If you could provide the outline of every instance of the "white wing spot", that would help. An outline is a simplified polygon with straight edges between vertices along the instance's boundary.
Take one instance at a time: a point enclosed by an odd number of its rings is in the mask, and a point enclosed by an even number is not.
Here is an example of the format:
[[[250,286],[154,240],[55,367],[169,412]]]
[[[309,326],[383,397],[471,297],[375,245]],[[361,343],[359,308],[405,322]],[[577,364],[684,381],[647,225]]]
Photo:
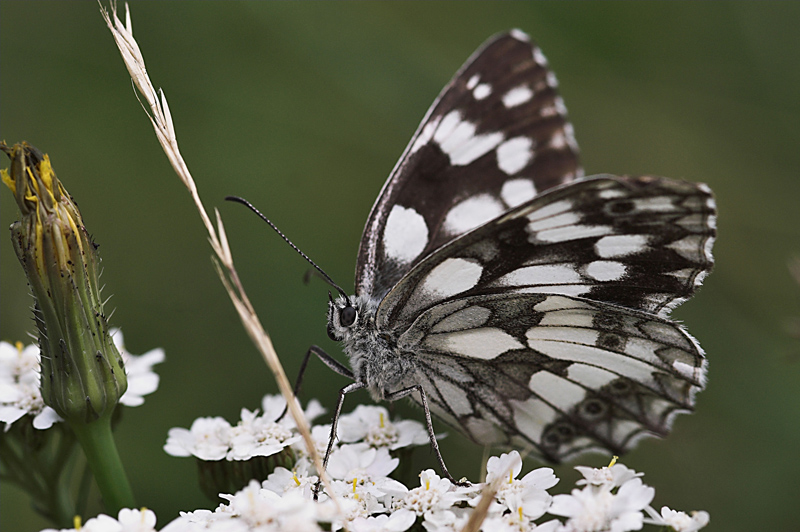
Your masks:
[[[540,110],[540,115],[543,117],[550,117],[554,116],[558,114],[557,110],[555,106],[555,105],[550,104],[552,105],[547,105],[542,107]]]
[[[553,265],[538,265],[519,268],[500,277],[491,283],[493,285],[508,286],[543,285],[560,285],[577,283],[581,283],[581,277],[572,267],[560,264]]]
[[[442,397],[446,402],[456,416],[470,415],[473,411],[468,396],[464,393],[463,389],[452,383],[444,379],[436,379],[436,384]]]
[[[491,85],[484,83],[480,83],[473,91],[473,95],[476,100],[481,100],[487,97],[491,94],[492,90]]]
[[[649,236],[642,234],[631,234],[629,235],[614,235],[606,236],[600,239],[595,243],[594,247],[596,254],[602,258],[613,258],[622,257],[643,252],[647,250],[647,245]]]
[[[474,89],[477,85],[480,79],[479,75],[475,74],[475,75],[471,76],[469,80],[467,81],[466,86],[467,89],[470,90]]]
[[[704,371],[702,367],[696,367],[677,360],[672,363],[673,369],[686,378],[695,381],[703,381],[704,377]]]
[[[664,367],[663,363],[655,354],[655,350],[664,346],[648,340],[630,337],[623,355],[595,345],[598,339],[598,331],[578,328],[563,327],[533,327],[526,332],[528,344],[531,348],[556,359],[583,363],[589,365],[601,365],[607,370],[648,385],[652,383],[654,367]]]
[[[459,111],[453,110],[443,117],[440,122],[433,135],[433,140],[439,144],[440,144],[450,136],[451,136],[456,128],[461,122],[461,115]]]
[[[571,211],[573,207],[572,201],[566,200],[559,200],[561,201],[554,202],[527,213],[526,216],[530,222],[536,222],[553,216],[557,214],[564,213]]]
[[[654,196],[656,197],[637,199],[633,200],[635,212],[669,212],[674,210],[673,200],[669,197],[665,196]]]
[[[633,420],[613,419],[612,424],[612,428],[611,439],[616,442],[624,442],[636,439],[632,435],[637,432],[641,432],[642,428],[640,424]],[[648,436],[648,434],[644,433],[638,437]]]
[[[498,146],[502,142],[504,137],[503,133],[498,132],[476,135],[476,125],[470,122],[462,120],[460,112],[451,110],[442,120],[432,139],[438,143],[443,152],[449,156],[452,165],[461,166],[469,164]]]
[[[477,443],[485,445],[497,444],[497,442],[507,441],[508,436],[498,426],[499,422],[493,422],[492,420],[474,416],[466,417],[461,423],[465,430]],[[486,412],[479,412],[479,415],[486,415]]]
[[[697,260],[700,251],[704,244],[703,240],[704,236],[697,234],[691,234],[681,239],[674,241],[664,247],[666,247],[675,251],[683,257],[692,260]]]
[[[598,196],[603,199],[613,199],[621,197],[624,197],[628,194],[624,191],[619,189],[613,188],[605,189],[599,191]]]
[[[502,98],[502,102],[506,108],[511,108],[528,102],[533,96],[533,91],[527,86],[525,84],[510,89]]]
[[[549,312],[557,310],[580,309],[594,310],[594,307],[588,303],[557,296],[551,296],[534,306],[534,310],[542,312]]]
[[[573,307],[569,308],[549,311],[543,316],[538,325],[541,326],[567,326],[583,328],[594,328],[593,323],[594,314],[578,310]],[[535,306],[538,311],[541,304]]]
[[[497,147],[497,157],[498,167],[504,172],[509,175],[513,175],[523,169],[532,160],[534,143],[532,139],[528,137],[521,136],[512,138],[504,142]]]
[[[591,291],[592,286],[587,284],[570,284],[566,285],[550,285],[525,287],[513,289],[513,293],[532,293],[549,294],[551,295],[555,293],[572,296],[581,296]]]
[[[567,109],[564,102],[563,98],[561,96],[557,96],[554,101],[555,102],[555,106],[559,114],[564,115],[568,114],[567,113]]]
[[[563,132],[557,132],[553,134],[548,142],[548,147],[555,149],[562,149],[568,145],[568,141]]]
[[[533,180],[520,178],[522,179],[511,179],[505,182],[501,190],[501,199],[510,207],[515,207],[532,199],[536,196],[536,192]]]
[[[384,250],[389,257],[401,262],[409,262],[418,256],[424,249],[428,242],[428,229],[423,217],[412,208],[405,208],[399,205],[395,205],[387,218],[383,236]]]
[[[510,35],[514,38],[518,40],[526,43],[530,41],[530,37],[523,31],[519,29],[513,28],[515,29],[510,30]]]
[[[471,260],[459,258],[450,258],[437,265],[427,276],[419,288],[426,293],[432,293],[442,297],[447,297],[461,293],[475,286],[482,275],[483,268],[476,262]]]
[[[442,118],[441,116],[427,123],[420,132],[410,150],[409,155],[413,154],[423,146],[430,142]]]
[[[618,376],[613,373],[598,367],[579,363],[576,363],[569,366],[568,370],[568,378],[571,380],[589,387],[593,389],[598,389],[615,380]]]
[[[524,347],[517,339],[499,328],[487,327],[451,333],[429,335],[424,342],[427,347],[438,350],[453,352],[463,356],[488,360],[493,359],[507,351]]]
[[[548,61],[541,51],[539,47],[534,47],[532,53],[533,51],[533,57],[535,62],[542,66],[548,66]]]
[[[518,430],[532,441],[540,441],[544,427],[556,420],[556,411],[544,402],[538,399],[532,397],[524,401],[510,399],[509,402],[513,410],[514,420]]]
[[[533,374],[529,382],[529,389],[535,393],[544,401],[548,403],[562,411],[567,412],[574,406],[582,401],[585,397],[585,390],[581,387],[547,371],[540,371]]]
[[[533,232],[549,230],[566,226],[571,226],[577,224],[580,220],[580,215],[575,212],[570,211],[566,211],[559,213],[553,209],[553,214],[551,215],[532,217],[541,213],[544,209],[539,210],[528,216],[529,222],[526,227],[529,232]],[[553,208],[557,205],[553,203]]]
[[[534,241],[555,242],[561,242],[606,235],[613,233],[613,229],[611,226],[597,225],[573,225],[569,226],[559,227],[536,232],[530,236]]]
[[[553,102],[553,103],[542,107],[540,111],[540,115],[544,117],[548,117],[560,115],[562,116],[566,115],[567,111],[566,107],[561,97],[556,97]]]
[[[627,273],[627,267],[623,263],[615,261],[594,261],[588,264],[585,269],[586,275],[598,281],[604,282],[607,281],[618,281]]]
[[[566,123],[563,128],[567,143],[571,149],[577,152],[579,150],[577,142],[574,135],[574,131],[573,127],[571,123]],[[578,177],[583,176],[583,170],[580,168]]]
[[[506,210],[500,201],[488,194],[481,194],[462,201],[453,207],[447,214],[443,225],[445,230],[451,233],[458,234],[463,233],[481,225],[495,218],[500,215]]]

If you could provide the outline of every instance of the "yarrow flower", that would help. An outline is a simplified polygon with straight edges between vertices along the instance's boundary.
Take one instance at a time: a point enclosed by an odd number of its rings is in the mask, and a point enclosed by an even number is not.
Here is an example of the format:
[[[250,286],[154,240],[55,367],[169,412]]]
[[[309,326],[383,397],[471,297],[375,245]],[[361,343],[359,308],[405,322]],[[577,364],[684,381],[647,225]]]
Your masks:
[[[33,416],[33,426],[37,429],[47,429],[54,423],[62,420],[52,408],[45,405],[40,390],[39,347],[33,344],[24,347],[20,341],[16,345],[6,342],[0,342],[0,421],[5,422],[5,431],[9,430],[14,422],[26,415]]]
[[[292,470],[282,467],[276,467],[275,469],[262,484],[263,487],[276,493],[282,495],[290,491],[299,491],[307,498],[312,498],[314,489],[319,478],[315,475],[309,474],[312,467],[308,459],[304,458],[300,458],[295,464]]]
[[[155,348],[141,355],[134,355],[128,352],[125,346],[122,331],[117,328],[111,328],[110,333],[114,342],[124,361],[128,382],[128,388],[119,400],[121,404],[131,407],[139,406],[144,403],[144,396],[156,392],[160,380],[159,375],[152,370],[153,366],[166,360],[163,348]]]
[[[132,509],[124,508],[120,510],[116,519],[110,516],[103,514],[88,520],[82,525],[76,524],[76,528],[58,530],[54,529],[46,529],[41,532],[156,532],[156,516],[153,511],[146,509]]]
[[[172,456],[185,457],[192,456],[196,457],[201,488],[209,498],[216,499],[218,494],[231,492],[239,488],[251,479],[264,480],[278,466],[290,468],[297,459],[292,446],[302,440],[289,416],[283,415],[286,404],[281,395],[265,396],[262,401],[263,413],[242,409],[240,421],[233,427],[221,417],[195,419],[190,429],[170,428],[164,450]],[[305,412],[307,418],[312,419],[325,411],[317,401],[312,400]]]
[[[337,432],[340,440],[349,443],[362,441],[373,447],[386,447],[391,451],[410,446],[426,445],[429,441],[427,431],[422,423],[410,420],[391,421],[387,410],[383,407],[371,405],[359,405],[352,413],[340,416]]]
[[[251,481],[245,488],[232,495],[223,495],[228,504],[222,504],[213,512],[206,510],[184,513],[163,528],[161,532],[184,532],[204,530],[232,531],[287,532],[315,532],[322,531],[319,521],[326,522],[325,513],[312,501],[295,492],[281,496],[270,490],[262,488],[257,481]]]
[[[14,422],[26,415],[33,416],[33,427],[42,430],[49,428],[53,423],[64,421],[53,409],[45,405],[40,390],[41,369],[39,359],[41,354],[37,343],[24,346],[19,341],[15,346],[8,342],[0,342],[0,421],[5,422],[6,432]],[[154,392],[158,388],[159,376],[152,369],[154,365],[163,361],[165,357],[163,349],[157,348],[142,355],[133,355],[124,349],[122,333],[117,329],[111,329],[110,333],[124,361],[128,380],[128,388],[120,399],[120,403],[130,407],[139,406],[144,403],[144,396]]]
[[[287,449],[298,450],[294,463],[274,467],[257,482],[248,482],[243,476],[234,480],[245,488],[231,490],[233,495],[220,495],[226,502],[213,511],[200,510],[182,515],[163,529],[169,532],[202,530],[249,531],[339,530],[345,527],[354,532],[403,532],[410,529],[432,532],[454,532],[462,530],[489,485],[496,491],[480,530],[484,532],[622,532],[641,529],[645,524],[668,526],[679,532],[695,532],[708,522],[708,513],[698,512],[692,516],[664,508],[660,515],[649,506],[656,491],[642,482],[642,474],[615,462],[603,468],[577,467],[582,477],[570,494],[550,495],[550,491],[559,481],[551,468],[537,468],[520,477],[523,465],[519,452],[513,451],[489,458],[486,468],[486,483],[461,487],[428,468],[419,474],[419,485],[410,489],[391,476],[397,469],[400,460],[392,454],[392,445],[374,445],[390,439],[375,438],[375,428],[385,430],[390,423],[394,426],[408,426],[400,420],[389,420],[387,411],[378,407],[361,407],[341,417],[348,420],[348,442],[335,445],[328,463],[331,486],[314,496],[318,477],[309,459],[301,453],[294,423],[282,416],[285,404],[280,396],[266,396],[262,402],[263,414],[242,410],[242,421],[233,427],[221,418],[199,418],[190,429],[172,429],[165,450],[176,456],[194,456],[208,464],[238,463],[233,452],[237,431],[252,436],[263,422]],[[318,446],[324,446],[330,433],[330,424],[312,427]],[[323,411],[313,400],[305,411],[313,417]]]
[[[616,457],[609,466],[600,468],[594,468],[583,466],[576,466],[575,469],[581,473],[584,478],[576,482],[577,485],[586,485],[601,486],[606,485],[612,488],[621,486],[626,482],[634,478],[643,476],[643,473],[638,473],[622,464],[616,462]]]
[[[701,511],[694,512],[690,515],[684,512],[672,510],[666,506],[663,506],[659,515],[652,508],[648,508],[648,513],[651,518],[645,520],[646,523],[661,526],[666,526],[671,528],[677,532],[695,532],[706,526],[710,520],[709,512]]]
[[[204,461],[223,460],[248,460],[256,456],[270,456],[279,452],[300,440],[300,436],[294,432],[294,423],[288,415],[280,419],[286,404],[280,395],[267,395],[262,401],[263,413],[241,409],[241,420],[234,427],[221,417],[195,419],[190,429],[178,428],[170,429],[164,449],[169,455],[181,457],[193,456]],[[312,400],[304,413],[309,420],[317,417],[324,411],[318,401]]]
[[[409,529],[413,525],[416,520],[416,516],[412,511],[402,509],[396,511],[390,515],[383,514],[375,516],[363,517],[359,517],[353,520],[350,525],[351,532],[403,532]]]
[[[430,532],[442,530],[460,530],[466,522],[468,516],[461,503],[468,499],[468,492],[480,488],[476,487],[463,488],[453,485],[448,479],[439,477],[431,468],[420,473],[420,486],[410,490],[402,497],[395,499],[393,505],[394,511],[407,510],[422,518],[422,526]]]
[[[581,490],[573,489],[570,495],[556,495],[549,510],[551,514],[569,518],[564,529],[571,532],[600,532],[604,531],[619,532],[642,529],[643,513],[653,499],[655,492],[653,488],[643,484],[640,478],[629,478],[617,490],[614,479],[597,485],[589,483]]]
[[[516,479],[522,468],[522,460],[520,455],[516,450],[498,457],[491,457],[487,463],[487,470],[486,483],[495,485],[497,490],[494,503],[490,508],[490,512],[501,512],[507,510],[511,513],[525,518],[530,521],[540,518],[548,509],[553,499],[547,491],[558,483],[558,479],[551,468],[541,468],[531,471],[521,479]],[[479,495],[469,501],[472,506],[478,505]]]

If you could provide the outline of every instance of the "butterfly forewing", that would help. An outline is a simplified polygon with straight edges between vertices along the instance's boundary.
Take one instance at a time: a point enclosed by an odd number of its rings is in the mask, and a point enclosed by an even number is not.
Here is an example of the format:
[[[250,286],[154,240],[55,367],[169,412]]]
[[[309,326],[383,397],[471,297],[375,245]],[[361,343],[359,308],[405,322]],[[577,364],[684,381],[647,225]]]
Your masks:
[[[424,312],[399,339],[398,348],[413,350],[419,366],[415,378],[423,383],[434,412],[479,443],[523,447],[554,463],[589,449],[606,449],[621,455],[645,435],[667,435],[675,413],[692,409],[694,395],[705,382],[705,359],[697,343],[676,324],[653,315],[605,303],[561,295],[535,294],[495,294],[466,297],[436,305]]]
[[[495,293],[548,293],[578,296],[663,315],[694,292],[712,266],[711,247],[715,234],[715,212],[713,198],[706,186],[648,176],[629,178],[606,176],[589,178],[555,189],[519,206],[437,250],[405,276],[382,301],[377,314],[378,328],[401,331],[409,327],[420,313],[440,302],[471,295]]]
[[[474,54],[444,89],[432,106],[391,174],[370,213],[360,245],[356,274],[356,291],[379,299],[408,271],[432,251],[453,239],[530,199],[542,191],[582,176],[577,148],[563,102],[557,92],[557,82],[540,50],[523,32],[514,31],[492,38]]]

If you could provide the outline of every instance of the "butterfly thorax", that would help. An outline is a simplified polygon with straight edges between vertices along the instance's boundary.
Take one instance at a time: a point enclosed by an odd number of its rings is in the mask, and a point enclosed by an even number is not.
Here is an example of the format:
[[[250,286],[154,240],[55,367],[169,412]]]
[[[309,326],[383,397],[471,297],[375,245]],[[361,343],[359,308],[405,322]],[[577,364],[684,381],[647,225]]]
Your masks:
[[[390,333],[378,330],[375,319],[379,302],[364,295],[358,295],[345,299],[342,295],[329,305],[328,318],[328,328],[331,338],[342,342],[342,347],[348,358],[356,380],[366,385],[374,400],[382,400],[392,393],[400,390],[412,384],[414,367],[410,360],[398,350],[395,337]],[[344,313],[347,307],[355,308],[355,320],[348,325]]]

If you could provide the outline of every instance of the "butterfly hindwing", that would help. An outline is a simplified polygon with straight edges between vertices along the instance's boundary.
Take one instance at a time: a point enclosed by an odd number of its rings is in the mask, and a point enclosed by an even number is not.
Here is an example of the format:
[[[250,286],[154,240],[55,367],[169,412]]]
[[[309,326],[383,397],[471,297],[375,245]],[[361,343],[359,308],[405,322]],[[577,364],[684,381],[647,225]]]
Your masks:
[[[513,31],[493,38],[474,54],[443,90],[428,112],[386,183],[370,213],[361,241],[356,272],[356,292],[380,298],[408,271],[429,253],[449,241],[547,189],[581,176],[577,148],[563,102],[557,92],[557,82],[539,48],[521,31]]]
[[[536,294],[495,294],[466,297],[436,305],[424,312],[398,341],[398,348],[413,350],[418,369],[414,378],[423,384],[434,412],[478,443],[525,447],[553,463],[591,449],[607,449],[619,455],[632,447],[644,435],[666,435],[675,414],[692,410],[694,394],[704,386],[705,358],[697,343],[677,324],[650,314],[600,302],[562,295]]]
[[[648,176],[628,178],[601,176],[586,179],[557,188],[513,209],[496,219],[438,249],[404,277],[382,301],[377,316],[378,327],[398,331],[406,330],[424,310],[444,301],[480,294],[503,293],[548,293],[578,296],[666,316],[669,310],[694,292],[712,266],[711,247],[715,234],[715,214],[713,198],[706,186]]]

